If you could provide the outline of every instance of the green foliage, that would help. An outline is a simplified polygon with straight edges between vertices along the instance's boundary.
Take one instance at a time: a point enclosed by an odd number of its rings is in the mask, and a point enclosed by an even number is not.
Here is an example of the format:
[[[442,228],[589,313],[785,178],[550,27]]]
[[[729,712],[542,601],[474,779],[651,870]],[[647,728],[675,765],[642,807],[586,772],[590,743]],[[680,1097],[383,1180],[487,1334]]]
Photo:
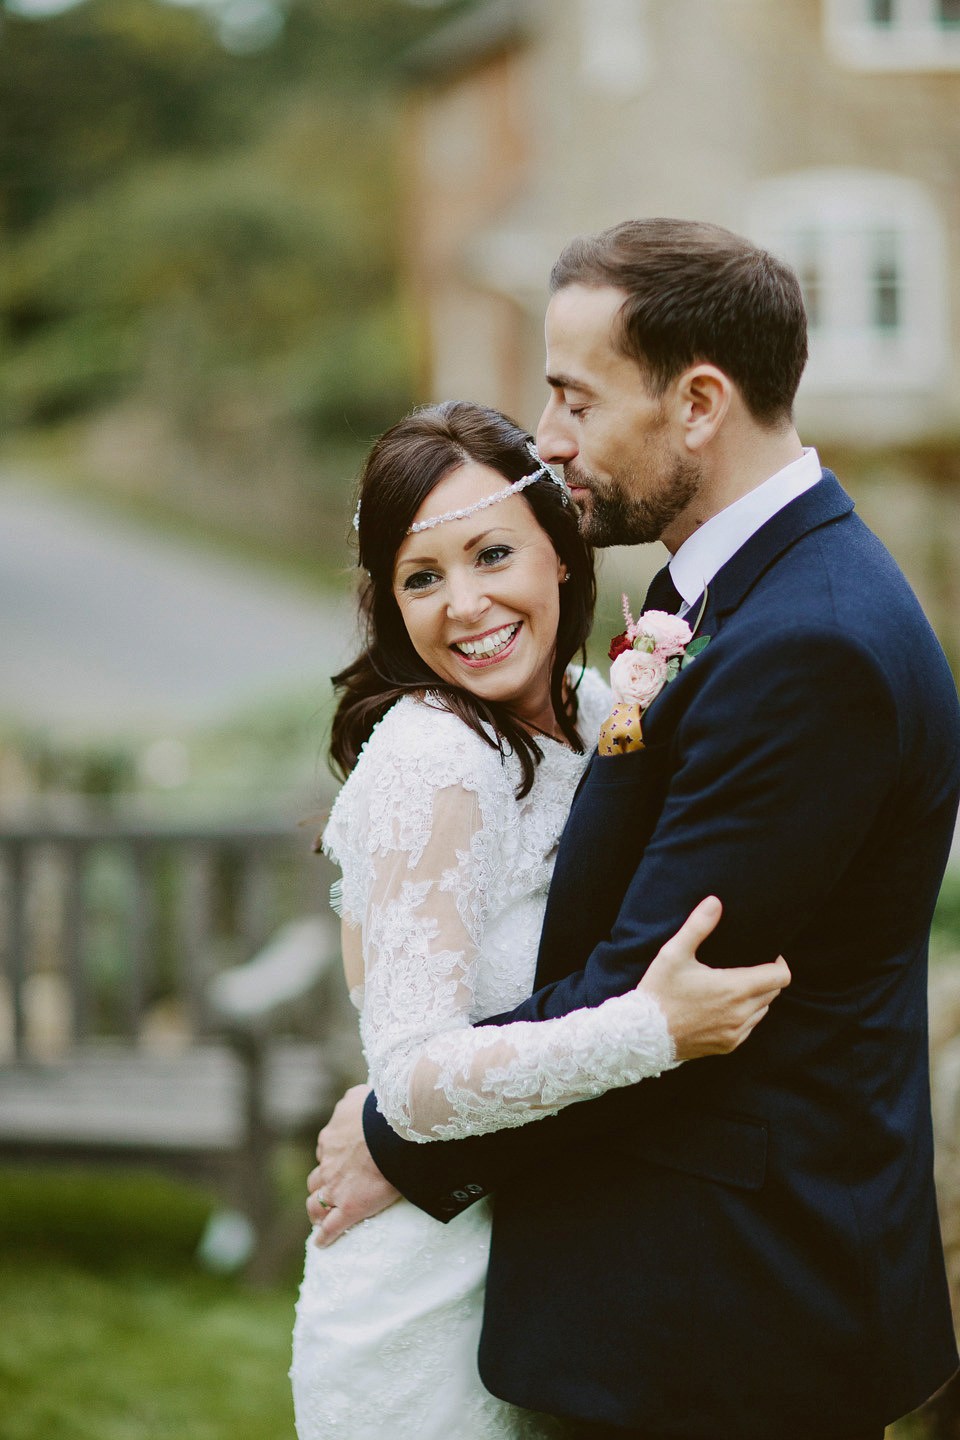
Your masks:
[[[9,340],[0,376],[9,418],[20,424],[54,419],[126,391],[139,390],[174,412],[185,427],[224,393],[269,395],[279,413],[306,415],[311,422],[353,412],[385,424],[410,394],[383,201],[390,182],[380,161],[365,187],[359,163],[339,188],[307,183],[300,166],[270,163],[272,152],[303,144],[306,127],[318,152],[333,144],[328,123],[314,116],[306,123],[298,107],[253,155],[243,152],[225,160],[158,162],[98,191],[92,198],[63,206],[42,226],[10,245],[0,284],[0,307]]]
[[[5,1265],[16,1257],[22,1260],[45,1258],[111,1272],[134,1268],[157,1273],[191,1267],[203,1228],[214,1206],[210,1196],[194,1187],[149,1173],[27,1168],[0,1169],[0,1255]]]
[[[385,260],[379,222],[338,197],[300,187],[281,175],[266,176],[244,156],[228,164],[201,166],[166,162],[57,213],[42,231],[11,246],[0,284],[0,301],[12,342],[0,372],[11,417],[20,423],[54,418],[124,388],[145,387],[186,419],[218,390],[269,387],[283,410],[290,373],[296,375],[295,400],[302,406],[305,389],[333,407],[352,400],[354,374],[366,405],[387,335],[397,327],[390,296],[394,278]]]
[[[949,871],[945,877],[936,908],[933,925],[933,936],[935,949],[939,951],[948,951],[953,954],[960,952],[960,875],[955,871]]]
[[[236,139],[237,127],[231,82],[241,63],[221,50],[202,10],[158,4],[151,0],[90,0],[40,22],[8,11],[4,16],[0,64],[0,218],[6,232],[17,232],[37,222],[41,217],[149,157],[180,150],[195,150]]]
[[[0,5],[3,33],[0,56],[0,229],[10,233],[29,227],[46,214],[154,158],[171,155],[201,155],[242,144],[256,136],[292,87],[302,86],[345,103],[370,98],[390,80],[396,55],[437,20],[398,0],[294,0],[284,8],[285,20],[272,46],[249,54],[230,53],[217,39],[216,6],[166,4],[159,0],[87,0],[41,20]]]
[[[128,792],[133,786],[135,775],[135,760],[128,746],[120,741],[79,741],[71,743],[35,729],[15,737],[3,736],[16,744],[22,762],[31,775],[32,788],[39,793],[66,793],[98,799],[107,799]]]
[[[370,439],[413,401],[412,349],[397,277],[398,196],[395,178],[396,56],[458,5],[435,12],[395,0],[290,0],[275,42],[251,54],[231,53],[217,38],[217,5],[184,6],[153,0],[86,0],[43,21],[5,11],[0,54],[0,233],[6,244],[0,275],[0,415],[10,427],[36,427],[130,401],[161,417],[171,452],[211,469],[261,465],[263,452],[288,453],[287,472],[306,471],[301,454]],[[170,484],[162,459],[152,456],[156,491]]]

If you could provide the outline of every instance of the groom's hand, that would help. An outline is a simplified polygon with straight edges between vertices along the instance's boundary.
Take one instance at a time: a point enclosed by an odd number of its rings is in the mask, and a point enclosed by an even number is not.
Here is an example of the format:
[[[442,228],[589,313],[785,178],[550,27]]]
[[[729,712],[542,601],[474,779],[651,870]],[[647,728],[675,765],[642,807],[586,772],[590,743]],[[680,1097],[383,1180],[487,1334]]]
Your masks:
[[[325,1248],[352,1226],[382,1211],[400,1197],[400,1193],[384,1178],[371,1157],[364,1138],[362,1119],[369,1086],[357,1085],[348,1090],[337,1105],[329,1122],[319,1134],[317,1149],[318,1166],[308,1175],[307,1213],[317,1228],[313,1240],[320,1248]]]

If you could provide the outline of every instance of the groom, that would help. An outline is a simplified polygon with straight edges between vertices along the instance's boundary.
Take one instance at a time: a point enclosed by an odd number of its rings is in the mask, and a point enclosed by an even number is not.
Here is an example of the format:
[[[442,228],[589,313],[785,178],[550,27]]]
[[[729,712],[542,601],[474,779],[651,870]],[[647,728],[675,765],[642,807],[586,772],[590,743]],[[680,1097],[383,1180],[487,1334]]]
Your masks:
[[[592,760],[563,836],[548,902],[534,996],[505,1019],[541,1020],[627,990],[704,894],[721,897],[724,919],[700,955],[719,967],[786,958],[794,980],[747,1043],[731,1056],[691,1062],[657,1080],[578,1105],[535,1125],[470,1140],[417,1146],[400,1140],[368,1102],[363,1146],[353,1092],[321,1137],[319,1180],[337,1208],[325,1212],[325,1240],[401,1193],[441,1221],[495,1191],[495,1214],[480,1367],[486,1385],[515,1404],[570,1417],[573,1435],[703,1440],[880,1440],[885,1425],[945,1383],[957,1364],[935,1208],[926,1044],[926,944],[960,793],[960,712],[946,661],[903,576],[792,426],[792,404],[806,357],[805,317],[796,277],[776,259],[729,232],[702,223],[645,219],[569,243],[553,270],[546,325],[549,398],[537,435],[542,457],[563,466],[589,541],[601,546],[663,540],[673,557],[652,585],[646,607],[697,613],[709,644],[644,714],[644,750]]]

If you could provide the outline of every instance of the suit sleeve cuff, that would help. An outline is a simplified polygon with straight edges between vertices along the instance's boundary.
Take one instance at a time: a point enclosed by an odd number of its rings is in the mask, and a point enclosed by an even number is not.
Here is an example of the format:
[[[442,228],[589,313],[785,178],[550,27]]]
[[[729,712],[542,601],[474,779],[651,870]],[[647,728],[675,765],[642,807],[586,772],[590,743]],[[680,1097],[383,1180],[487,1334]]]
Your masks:
[[[488,1193],[487,1187],[471,1173],[470,1156],[471,1140],[419,1144],[402,1139],[390,1126],[377,1107],[376,1096],[371,1092],[365,1104],[363,1118],[364,1135],[372,1157],[383,1175],[409,1201],[439,1221],[446,1223]]]

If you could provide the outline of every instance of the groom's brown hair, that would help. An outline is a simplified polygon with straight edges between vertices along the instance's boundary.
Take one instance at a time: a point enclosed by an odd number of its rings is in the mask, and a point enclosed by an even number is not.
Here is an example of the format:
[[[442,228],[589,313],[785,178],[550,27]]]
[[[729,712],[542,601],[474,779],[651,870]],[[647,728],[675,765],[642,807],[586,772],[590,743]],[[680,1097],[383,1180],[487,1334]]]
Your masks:
[[[551,294],[569,285],[611,286],[626,292],[615,341],[621,352],[636,360],[651,391],[658,396],[688,366],[702,360],[716,365],[736,384],[749,411],[760,424],[776,428],[791,421],[793,402],[807,357],[806,317],[798,278],[784,262],[740,236],[710,223],[650,217],[624,222],[597,234],[571,239],[554,266],[550,278]]]

